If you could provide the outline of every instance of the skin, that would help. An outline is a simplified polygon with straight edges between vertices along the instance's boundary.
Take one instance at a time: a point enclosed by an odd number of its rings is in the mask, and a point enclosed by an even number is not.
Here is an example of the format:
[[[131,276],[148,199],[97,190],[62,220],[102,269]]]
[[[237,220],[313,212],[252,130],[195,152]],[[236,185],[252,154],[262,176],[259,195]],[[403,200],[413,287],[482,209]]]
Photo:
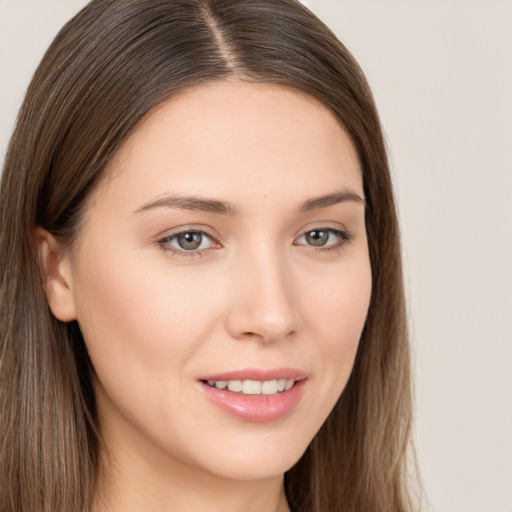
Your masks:
[[[299,459],[342,393],[352,368],[371,295],[371,274],[364,220],[364,198],[361,172],[355,149],[343,128],[323,105],[307,95],[276,85],[224,81],[183,91],[148,114],[121,147],[89,198],[81,230],[72,251],[59,247],[50,234],[40,229],[37,237],[47,273],[47,294],[53,314],[62,321],[78,320],[95,370],[94,380],[100,427],[108,451],[101,454],[101,477],[94,511],[223,511],[289,511],[283,491],[283,473]],[[248,367],[262,368],[291,367],[304,371],[308,377],[300,402],[283,417],[267,422],[253,422],[231,416],[207,399],[198,386],[198,378]],[[176,195],[206,198],[231,203],[229,214],[153,204]],[[174,235],[184,229],[208,233],[198,250],[185,252]],[[299,209],[314,198],[342,192],[331,204]],[[329,233],[325,246],[313,246],[307,234],[316,229]],[[350,240],[344,240],[337,232],[350,233]]]

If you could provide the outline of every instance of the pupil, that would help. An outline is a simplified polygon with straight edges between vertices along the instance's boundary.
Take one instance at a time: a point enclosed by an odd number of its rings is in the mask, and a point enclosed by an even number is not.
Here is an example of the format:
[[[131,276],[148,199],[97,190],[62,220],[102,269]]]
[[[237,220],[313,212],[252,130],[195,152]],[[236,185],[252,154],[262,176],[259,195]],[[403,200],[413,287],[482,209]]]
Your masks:
[[[315,246],[322,246],[326,244],[328,240],[329,235],[328,232],[319,230],[314,230],[316,231],[311,231],[306,234],[306,239],[308,243],[309,244]]]
[[[194,250],[198,248],[201,244],[202,240],[202,235],[199,233],[194,233],[183,233],[178,236],[177,240],[179,245],[182,249],[189,250]]]

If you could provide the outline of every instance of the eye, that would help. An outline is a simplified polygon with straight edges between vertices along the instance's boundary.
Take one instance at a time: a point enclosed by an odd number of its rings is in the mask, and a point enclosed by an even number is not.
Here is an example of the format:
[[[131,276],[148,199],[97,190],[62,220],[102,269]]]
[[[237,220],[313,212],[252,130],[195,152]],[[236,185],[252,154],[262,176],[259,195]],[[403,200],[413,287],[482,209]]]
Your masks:
[[[338,248],[349,242],[353,237],[346,231],[330,228],[316,228],[318,229],[313,229],[306,232],[296,240],[295,244],[300,245],[307,245],[312,247],[321,249],[322,248],[329,249]]]
[[[212,237],[203,231],[197,230],[188,230],[176,233],[175,233],[164,238],[158,241],[158,244],[164,249],[179,254],[189,256],[194,255],[198,255],[203,251],[216,246],[216,244]]]

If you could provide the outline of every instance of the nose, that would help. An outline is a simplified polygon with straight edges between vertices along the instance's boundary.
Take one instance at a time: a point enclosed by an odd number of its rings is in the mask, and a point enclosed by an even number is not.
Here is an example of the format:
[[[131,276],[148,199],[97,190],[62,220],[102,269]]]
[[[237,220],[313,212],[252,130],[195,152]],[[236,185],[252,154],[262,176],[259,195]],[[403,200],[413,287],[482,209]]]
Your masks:
[[[227,317],[227,329],[231,336],[237,339],[253,339],[265,343],[270,343],[285,339],[291,339],[297,334],[299,327],[299,318],[297,304],[297,295],[294,291],[292,271],[285,259],[279,255],[277,251],[262,251],[260,247],[257,255],[247,256],[242,264],[237,264],[237,268],[231,273],[233,280],[230,295],[230,305]]]

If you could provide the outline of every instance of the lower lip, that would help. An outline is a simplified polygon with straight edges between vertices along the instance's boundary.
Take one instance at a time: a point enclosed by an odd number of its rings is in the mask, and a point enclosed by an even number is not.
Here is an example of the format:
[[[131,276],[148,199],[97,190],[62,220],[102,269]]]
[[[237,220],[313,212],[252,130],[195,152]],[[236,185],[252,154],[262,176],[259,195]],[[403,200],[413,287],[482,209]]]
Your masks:
[[[267,422],[279,419],[291,411],[301,399],[307,379],[303,379],[296,382],[289,390],[273,395],[249,395],[232,392],[226,389],[221,390],[213,387],[203,382],[199,382],[201,389],[210,400],[224,411],[234,416],[250,422]]]

